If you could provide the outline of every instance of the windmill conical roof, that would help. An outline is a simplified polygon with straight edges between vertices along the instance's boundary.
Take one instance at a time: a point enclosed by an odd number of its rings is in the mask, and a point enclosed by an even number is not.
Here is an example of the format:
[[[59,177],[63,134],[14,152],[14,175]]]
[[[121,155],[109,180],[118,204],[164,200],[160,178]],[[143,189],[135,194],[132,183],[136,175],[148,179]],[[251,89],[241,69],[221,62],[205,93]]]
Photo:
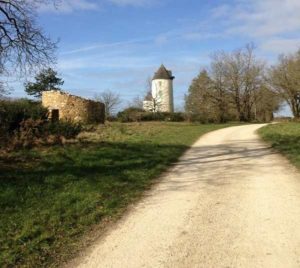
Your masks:
[[[176,77],[172,76],[172,72],[166,69],[167,68],[163,65],[161,65],[157,72],[155,74],[153,78],[153,80],[159,79],[163,79],[172,80]]]

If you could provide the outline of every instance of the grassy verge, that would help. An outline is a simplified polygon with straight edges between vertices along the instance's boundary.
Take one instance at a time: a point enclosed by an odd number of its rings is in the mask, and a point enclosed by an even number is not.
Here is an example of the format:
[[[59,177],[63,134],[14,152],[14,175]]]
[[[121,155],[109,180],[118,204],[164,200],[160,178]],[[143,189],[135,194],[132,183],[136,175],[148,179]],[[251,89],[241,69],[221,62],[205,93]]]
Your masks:
[[[280,123],[278,124],[269,125],[260,129],[259,132],[263,139],[272,144],[272,146],[288,157],[293,164],[300,168],[300,123]]]
[[[195,125],[183,123],[163,123],[117,124],[100,127],[91,133],[83,133],[80,138],[80,142],[59,147],[42,148],[12,153],[8,155],[0,155],[0,207],[1,211],[0,224],[0,267],[49,267],[64,259],[73,252],[80,243],[82,236],[90,230],[93,225],[101,223],[106,219],[112,218],[133,201],[146,189],[153,183],[154,179],[182,154],[200,135],[210,131],[228,126],[229,125]]]

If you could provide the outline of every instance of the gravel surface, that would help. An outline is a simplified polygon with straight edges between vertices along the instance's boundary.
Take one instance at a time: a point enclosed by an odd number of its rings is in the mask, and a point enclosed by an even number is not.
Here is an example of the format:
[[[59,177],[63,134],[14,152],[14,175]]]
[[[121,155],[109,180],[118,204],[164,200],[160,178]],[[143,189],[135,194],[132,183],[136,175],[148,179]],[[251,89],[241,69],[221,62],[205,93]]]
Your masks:
[[[264,125],[247,125],[218,130],[202,136],[163,177],[161,182],[152,190],[118,223],[76,263],[76,267],[118,267],[122,268],[149,267],[213,267],[300,267],[300,173],[284,158],[259,139],[255,131]]]

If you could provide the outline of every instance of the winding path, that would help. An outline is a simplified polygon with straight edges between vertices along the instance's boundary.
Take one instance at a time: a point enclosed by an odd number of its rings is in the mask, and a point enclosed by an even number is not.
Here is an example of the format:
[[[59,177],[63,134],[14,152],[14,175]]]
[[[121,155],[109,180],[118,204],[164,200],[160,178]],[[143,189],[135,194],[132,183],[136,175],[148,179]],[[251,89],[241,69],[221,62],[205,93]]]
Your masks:
[[[199,139],[194,145],[163,177],[162,181],[127,215],[103,238],[91,250],[89,254],[80,260],[77,267],[112,267],[116,268],[155,267],[203,267],[207,268],[228,267],[300,267],[300,173],[283,157],[275,152],[259,139],[255,131],[263,125],[248,125],[223,129],[209,133]]]

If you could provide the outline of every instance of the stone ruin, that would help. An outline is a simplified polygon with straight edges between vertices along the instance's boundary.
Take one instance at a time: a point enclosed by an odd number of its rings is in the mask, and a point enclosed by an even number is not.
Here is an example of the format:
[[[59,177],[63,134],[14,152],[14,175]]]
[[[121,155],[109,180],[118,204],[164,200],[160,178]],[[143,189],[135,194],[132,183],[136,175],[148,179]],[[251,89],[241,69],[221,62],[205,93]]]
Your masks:
[[[42,95],[42,105],[49,110],[49,118],[53,121],[62,120],[60,119],[69,120],[74,122],[89,123],[105,123],[105,106],[103,103],[90,100],[86,99],[66,93],[62,91],[54,90],[50,91],[44,91]]]

